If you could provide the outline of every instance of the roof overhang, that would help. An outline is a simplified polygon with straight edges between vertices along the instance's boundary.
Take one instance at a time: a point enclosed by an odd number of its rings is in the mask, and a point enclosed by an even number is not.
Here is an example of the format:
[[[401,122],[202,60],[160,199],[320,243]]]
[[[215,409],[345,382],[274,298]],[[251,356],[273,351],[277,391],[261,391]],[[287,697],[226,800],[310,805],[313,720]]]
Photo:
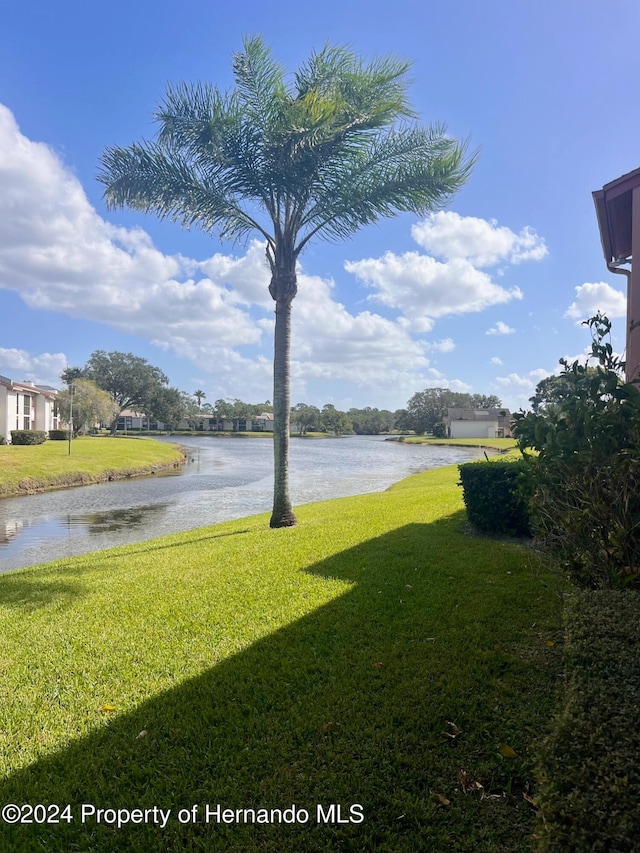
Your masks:
[[[632,203],[633,191],[640,186],[640,167],[604,185],[602,189],[592,193],[595,205],[602,246],[607,266],[625,261],[632,256]]]

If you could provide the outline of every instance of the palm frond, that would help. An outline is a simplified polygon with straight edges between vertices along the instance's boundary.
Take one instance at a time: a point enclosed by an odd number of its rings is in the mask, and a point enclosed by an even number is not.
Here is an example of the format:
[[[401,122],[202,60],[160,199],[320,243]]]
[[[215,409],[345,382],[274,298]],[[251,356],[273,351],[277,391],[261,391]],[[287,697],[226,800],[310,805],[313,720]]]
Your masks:
[[[206,174],[196,168],[188,160],[156,143],[148,142],[124,148],[111,147],[106,149],[101,159],[102,169],[97,178],[105,186],[104,197],[110,209],[125,207],[167,218],[187,228],[197,225],[206,231],[219,233],[221,237],[238,239],[257,229],[268,241],[273,242],[273,238],[248,212],[229,189],[221,169],[219,174],[212,168]]]
[[[236,82],[236,91],[245,111],[251,119],[251,124],[257,127],[266,135],[270,135],[277,124],[284,103],[289,99],[284,81],[285,71],[275,60],[261,37],[253,37],[244,39],[243,50],[233,56],[233,69]]]
[[[352,149],[349,155],[326,164],[320,172],[314,197],[300,221],[301,237],[298,252],[314,234],[320,233],[325,239],[342,239],[353,234],[362,227],[400,212],[412,212],[420,215],[443,206],[450,197],[465,184],[478,156],[478,151],[468,154],[468,143],[447,138],[444,126],[436,125],[429,128],[409,127],[390,132],[370,140],[367,149]]]

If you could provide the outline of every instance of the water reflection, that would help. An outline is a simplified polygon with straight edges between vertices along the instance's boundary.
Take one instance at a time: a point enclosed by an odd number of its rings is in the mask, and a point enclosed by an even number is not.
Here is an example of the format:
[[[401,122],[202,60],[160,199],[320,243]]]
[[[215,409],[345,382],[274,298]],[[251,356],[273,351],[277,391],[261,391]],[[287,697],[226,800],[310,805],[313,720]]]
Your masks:
[[[89,534],[95,534],[114,533],[121,530],[139,528],[149,521],[149,516],[166,510],[167,504],[158,504],[132,508],[116,509],[97,513],[74,515],[67,516],[66,522],[67,528],[74,528],[78,526],[84,526]]]
[[[17,535],[23,529],[24,523],[22,520],[16,519],[7,519],[0,522],[0,543],[7,543]]]

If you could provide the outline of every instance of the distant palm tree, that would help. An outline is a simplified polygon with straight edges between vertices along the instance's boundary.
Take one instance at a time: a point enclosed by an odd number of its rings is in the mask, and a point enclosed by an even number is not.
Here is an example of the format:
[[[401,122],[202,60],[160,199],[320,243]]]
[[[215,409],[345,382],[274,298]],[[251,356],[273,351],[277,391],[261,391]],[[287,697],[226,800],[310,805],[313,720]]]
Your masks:
[[[206,393],[201,390],[196,390],[193,394],[192,396],[197,400],[199,410],[201,408],[202,400],[206,398]]]
[[[291,82],[260,38],[248,38],[233,60],[236,88],[228,94],[208,84],[170,86],[155,118],[160,126],[156,141],[105,149],[99,179],[105,186],[105,197],[110,209],[126,206],[180,222],[185,227],[196,225],[225,239],[239,240],[256,230],[264,239],[271,276],[269,291],[275,303],[274,362],[274,500],[271,527],[295,525],[289,492],[288,467],[290,416],[290,350],[291,304],[297,292],[296,264],[301,251],[314,236],[342,240],[381,218],[405,211],[422,214],[439,207],[466,182],[476,155],[466,156],[466,145],[447,137],[443,125],[423,128],[416,124],[406,97],[408,63],[388,56],[365,65],[357,55],[342,47],[325,47],[296,72]]]

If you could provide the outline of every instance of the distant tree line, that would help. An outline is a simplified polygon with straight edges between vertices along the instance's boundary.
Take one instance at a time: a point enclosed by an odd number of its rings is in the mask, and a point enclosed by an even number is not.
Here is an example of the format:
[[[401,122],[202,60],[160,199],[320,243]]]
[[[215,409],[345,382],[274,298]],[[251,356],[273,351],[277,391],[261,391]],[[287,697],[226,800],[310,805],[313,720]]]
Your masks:
[[[194,430],[204,415],[230,421],[236,431],[241,421],[253,420],[263,413],[274,412],[270,401],[252,404],[236,398],[217,399],[213,404],[206,402],[206,393],[199,389],[190,394],[170,386],[166,374],[143,358],[132,354],[97,350],[90,357],[84,367],[69,367],[60,375],[67,388],[58,397],[60,415],[69,421],[71,397],[70,389],[73,384],[73,419],[75,432],[97,422],[108,423],[115,434],[121,410],[132,410],[174,429],[185,422]],[[396,430],[438,434],[448,408],[499,408],[502,404],[498,396],[455,392],[447,388],[428,388],[414,394],[407,403],[406,408],[394,411],[369,407],[341,411],[329,402],[321,408],[301,402],[291,408],[291,425],[303,435],[313,431],[339,435],[352,433],[370,435],[378,435]]]

